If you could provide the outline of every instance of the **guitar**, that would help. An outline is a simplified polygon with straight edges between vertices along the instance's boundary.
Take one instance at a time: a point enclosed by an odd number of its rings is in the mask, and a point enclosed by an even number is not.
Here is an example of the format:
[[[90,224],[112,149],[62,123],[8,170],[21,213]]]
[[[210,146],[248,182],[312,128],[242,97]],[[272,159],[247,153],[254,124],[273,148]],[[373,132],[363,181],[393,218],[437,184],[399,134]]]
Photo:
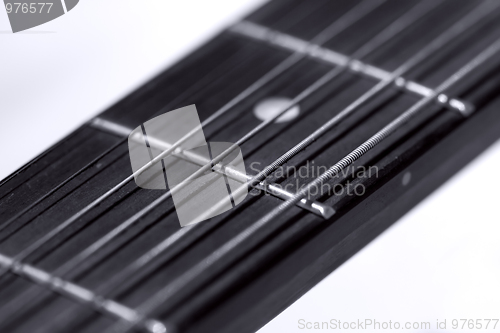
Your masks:
[[[251,332],[260,328],[362,248],[496,140],[499,135],[498,105],[500,48],[500,1],[447,0],[443,1],[348,0],[271,1],[93,119],[0,183],[0,330],[11,332]],[[205,136],[210,142],[234,142],[241,148],[248,178],[237,187],[249,191],[245,199],[230,210],[202,222],[181,227],[171,189],[162,191],[139,188],[135,182],[127,144],[132,130],[161,114],[195,104]],[[217,156],[207,168],[217,172]],[[178,159],[197,165],[181,153]]]

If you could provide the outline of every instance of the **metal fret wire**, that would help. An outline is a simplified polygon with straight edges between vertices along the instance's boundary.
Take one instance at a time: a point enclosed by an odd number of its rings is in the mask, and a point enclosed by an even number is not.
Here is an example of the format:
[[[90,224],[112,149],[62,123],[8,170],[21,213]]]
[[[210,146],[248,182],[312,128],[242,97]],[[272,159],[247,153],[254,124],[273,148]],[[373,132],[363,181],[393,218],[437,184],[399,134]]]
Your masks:
[[[278,32],[249,21],[242,21],[231,27],[230,31],[246,37],[265,42],[273,46],[277,46],[289,51],[306,53],[306,55],[312,59],[321,61],[338,66],[347,66],[350,57],[330,49],[315,45],[293,36]],[[358,59],[353,59],[347,69],[354,73],[372,79],[379,80],[384,80],[389,79],[392,73],[380,68],[373,66]],[[395,83],[401,90],[406,91],[421,97],[429,96],[432,92],[432,89],[422,85],[413,81],[408,81],[403,78],[398,78]],[[466,115],[473,112],[474,107],[469,103],[456,99],[451,99],[444,101],[438,100],[439,103],[452,110],[456,110]]]
[[[307,210],[323,218],[329,218],[333,215],[334,211],[331,207],[315,201],[310,201],[303,199],[297,205],[302,208]],[[172,156],[198,166],[203,166],[208,163],[210,163],[210,160],[198,154],[178,148],[178,152],[177,150],[172,153]],[[236,170],[232,167],[226,166],[224,172],[219,165],[213,165],[212,170],[225,177],[228,177],[240,183],[246,183],[254,177]],[[254,187],[269,194],[281,199],[286,200],[293,196],[293,193],[287,191],[279,187],[275,184],[258,184]],[[120,127],[113,130],[114,133],[118,133],[120,135],[127,135],[132,131],[128,128],[120,125]],[[114,123],[103,125],[102,122],[106,123],[106,121],[95,118],[96,122],[100,125],[92,125],[99,128],[104,127],[114,126]],[[158,142],[158,148],[161,150],[168,148],[170,145],[164,142]],[[141,137],[140,141],[142,144],[143,140]]]
[[[30,254],[65,228],[117,191],[127,183],[134,178],[134,175],[139,174],[148,168],[162,158],[166,156],[191,136],[195,133],[196,129],[182,138],[169,149],[165,151],[143,167],[77,213],[17,255],[12,260],[4,256],[0,263],[3,267],[0,271],[0,276],[4,275],[7,271],[11,270],[15,273],[19,273],[23,266],[29,267],[30,266],[19,262],[24,258]],[[318,35],[321,39],[312,39],[317,43],[328,40],[344,30],[365,16],[384,3],[386,0],[370,1],[365,0],[351,9],[339,19],[324,30]],[[297,53],[289,57],[248,88],[233,99],[211,116],[204,121],[201,126],[207,125],[236,105],[244,99],[279,75],[303,58],[303,54]],[[151,210],[168,197],[164,195],[133,216],[116,229],[117,234],[124,230],[123,226],[129,221],[130,223],[136,220]],[[240,145],[269,125],[277,118],[296,104],[291,104],[278,115],[253,129],[244,137],[238,141]],[[314,89],[306,89],[300,97],[295,103],[299,102],[314,92]],[[323,85],[327,83],[323,81],[319,84],[309,88],[319,89]],[[56,285],[52,285],[53,288],[58,289]],[[326,38],[327,34],[331,37]]]
[[[328,170],[297,193],[295,197],[281,204],[256,222],[251,226],[226,243],[191,269],[182,275],[173,282],[165,287],[144,303],[137,309],[139,313],[151,313],[163,303],[174,293],[185,286],[196,277],[201,275],[204,271],[230,252],[237,246],[253,235],[272,221],[289,208],[298,200],[306,196],[312,188],[320,185],[324,182],[333,177],[376,146],[422,110],[426,106],[430,104],[439,94],[448,89],[500,51],[500,38],[495,43],[482,52],[471,61],[439,86],[431,96],[425,97],[415,104],[373,136],[334,165]],[[122,322],[115,325],[113,331],[126,332],[133,328],[130,324],[130,322]]]
[[[153,117],[168,111],[170,107],[172,107],[203,88],[207,86],[207,83],[212,82],[214,77],[218,77],[220,73],[234,68],[232,62],[238,59],[241,54],[245,54],[245,50],[240,50],[231,55],[230,58],[219,66],[212,70],[206,75],[199,80],[192,86],[162,108],[158,111],[154,113]],[[99,160],[106,156],[123,143],[127,142],[127,138],[124,138],[111,147],[59,184],[54,188],[1,225],[0,226],[0,232],[11,224],[20,217],[22,216],[32,209],[38,204],[53,194],[94,164]],[[106,169],[107,168],[101,168],[94,176],[90,177],[87,181]],[[32,221],[34,218],[17,227],[19,228],[16,231],[26,224]],[[74,190],[78,189],[83,183],[77,186]],[[47,210],[50,206],[44,209],[41,213]],[[60,201],[58,199],[54,204]]]

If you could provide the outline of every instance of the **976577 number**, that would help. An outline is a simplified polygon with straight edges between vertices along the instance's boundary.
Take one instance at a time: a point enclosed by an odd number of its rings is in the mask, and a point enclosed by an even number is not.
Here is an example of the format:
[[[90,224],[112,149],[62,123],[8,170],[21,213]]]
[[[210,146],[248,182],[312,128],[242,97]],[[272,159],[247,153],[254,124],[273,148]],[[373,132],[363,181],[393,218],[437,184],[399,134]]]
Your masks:
[[[50,13],[50,9],[52,8],[53,4],[54,3],[7,3],[5,6],[8,14],[13,13],[29,13],[33,14],[38,13]]]
[[[499,321],[499,319],[461,319],[453,319],[452,322],[452,328],[455,329],[468,329],[472,330],[473,329],[477,330],[482,329],[486,329],[490,328],[492,329],[496,329]]]

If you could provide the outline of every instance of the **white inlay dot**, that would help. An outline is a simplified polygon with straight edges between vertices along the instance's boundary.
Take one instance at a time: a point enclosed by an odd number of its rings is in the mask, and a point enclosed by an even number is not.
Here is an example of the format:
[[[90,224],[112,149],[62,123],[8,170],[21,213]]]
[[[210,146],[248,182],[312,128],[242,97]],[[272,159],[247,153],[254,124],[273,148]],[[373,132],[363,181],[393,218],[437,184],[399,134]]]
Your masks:
[[[406,172],[403,176],[402,181],[402,185],[405,186],[409,185],[409,184],[411,181],[412,176],[410,172]]]
[[[262,121],[266,121],[273,118],[278,114],[285,108],[289,106],[292,100],[288,98],[282,97],[273,97],[264,99],[255,106],[253,111],[255,116]],[[300,111],[299,105],[295,105],[289,110],[283,114],[274,121],[277,123],[281,123],[289,121],[295,118],[299,115]]]

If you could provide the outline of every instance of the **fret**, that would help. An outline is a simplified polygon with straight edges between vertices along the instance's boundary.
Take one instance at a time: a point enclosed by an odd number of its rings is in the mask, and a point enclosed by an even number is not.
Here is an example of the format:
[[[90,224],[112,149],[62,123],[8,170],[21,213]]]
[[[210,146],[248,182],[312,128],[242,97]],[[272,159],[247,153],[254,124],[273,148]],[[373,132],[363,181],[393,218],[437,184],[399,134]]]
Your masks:
[[[10,266],[14,266],[15,273],[21,276],[29,279],[39,285],[50,288],[52,290],[74,299],[91,307],[103,313],[126,321],[133,322],[142,316],[132,309],[115,301],[106,299],[85,288],[64,280],[40,269],[30,265],[18,263],[12,258],[0,254],[0,265],[4,267]],[[147,327],[154,327],[154,330],[150,330],[151,333],[164,332],[166,329],[163,324],[156,320],[152,319],[147,319]]]
[[[127,137],[133,130],[119,124],[96,117],[90,123],[92,127],[120,136],[125,136]],[[298,206],[307,210],[323,218],[327,219],[331,217],[334,213],[331,207],[326,206],[319,202],[315,201],[309,201],[305,199],[298,202]],[[283,200],[287,200],[294,195],[292,193],[281,188],[275,184],[268,184],[260,182],[251,186]],[[254,176],[248,175],[244,175],[237,171],[227,166],[224,168],[228,171],[223,172],[220,165],[211,165],[212,170],[222,175],[225,175],[245,185]],[[203,167],[211,162],[198,154],[189,154],[181,149],[173,152],[171,155]],[[155,146],[160,147],[164,150],[170,149],[171,145],[159,141]]]
[[[345,67],[352,72],[363,76],[381,81],[391,80],[392,73],[385,70],[366,63],[358,59],[353,59],[347,56],[332,50],[322,47],[311,42],[303,41],[296,37],[281,33],[248,21],[243,21],[237,23],[230,28],[231,31],[240,35],[268,43],[296,53],[302,53],[314,59],[318,59],[332,64],[336,66]],[[432,95],[433,89],[422,85],[413,81],[407,80],[403,77],[399,77],[394,81],[394,85],[403,90],[422,97]],[[469,103],[454,98],[450,99],[443,96],[435,101],[450,109],[468,115],[473,111],[474,107]],[[412,23],[405,18],[404,23]],[[421,2],[426,5],[434,2]]]

